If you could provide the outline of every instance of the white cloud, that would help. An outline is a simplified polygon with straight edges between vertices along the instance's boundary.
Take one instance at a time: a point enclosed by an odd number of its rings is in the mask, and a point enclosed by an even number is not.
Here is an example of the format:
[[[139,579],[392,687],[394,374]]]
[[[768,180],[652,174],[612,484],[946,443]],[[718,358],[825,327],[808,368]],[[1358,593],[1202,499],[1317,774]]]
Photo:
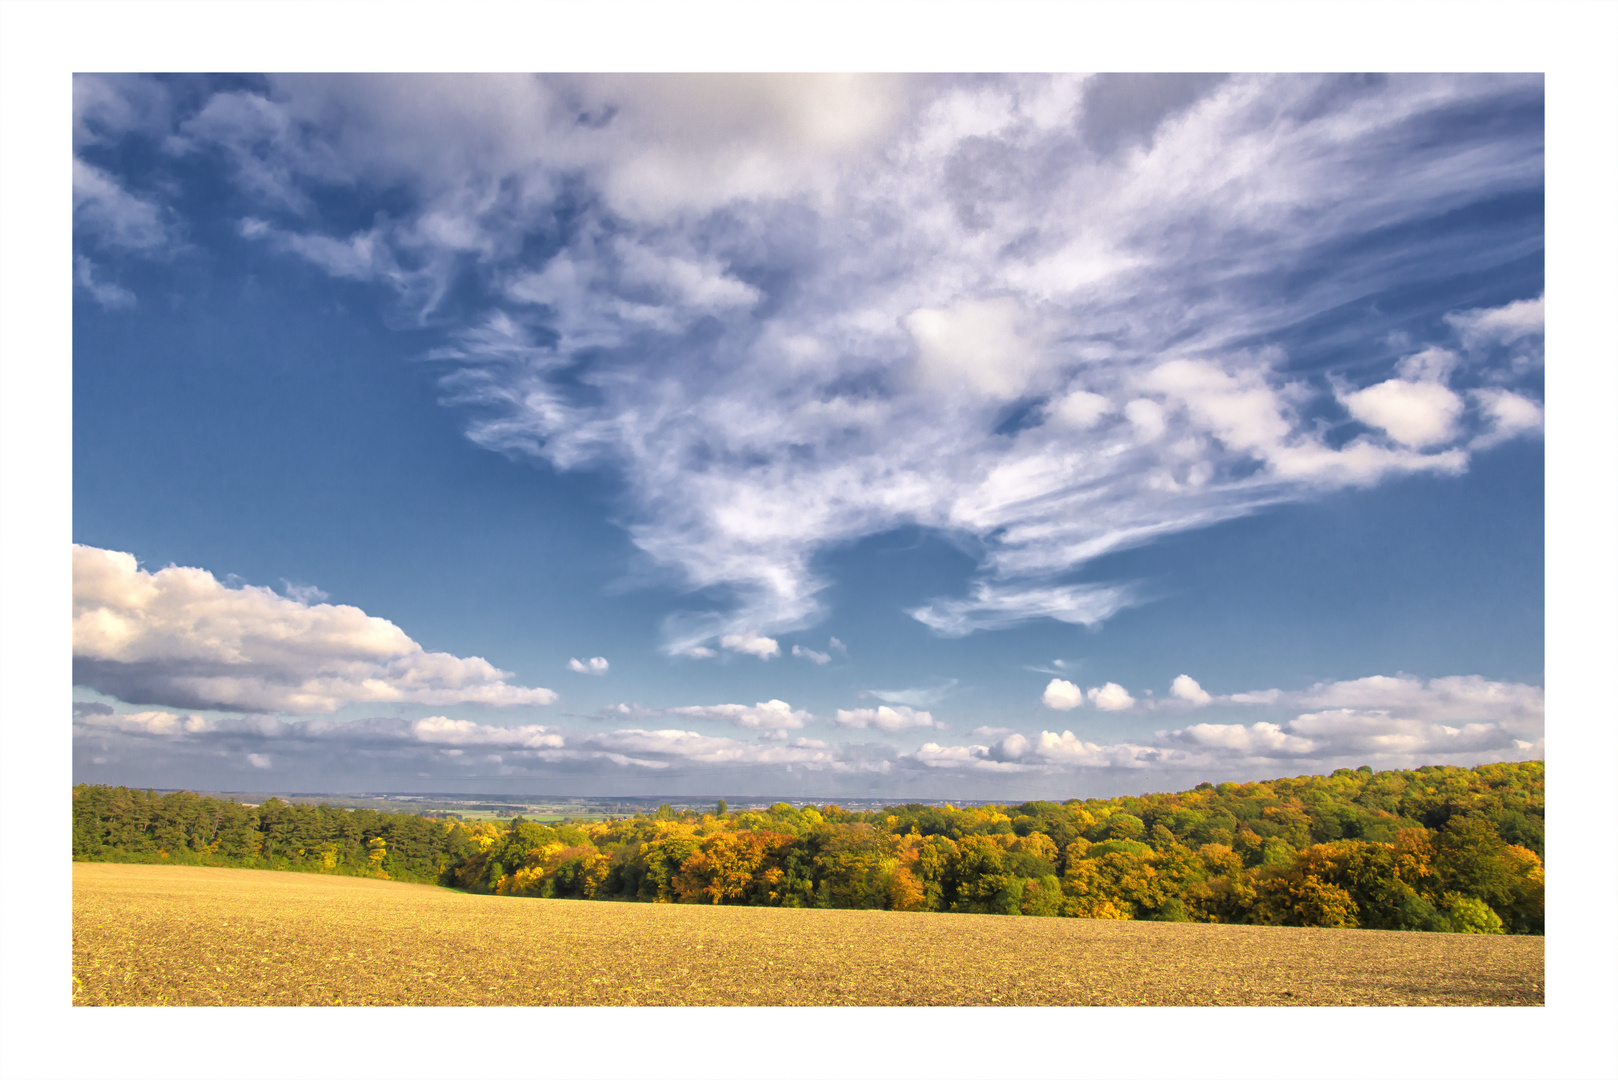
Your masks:
[[[1376,676],[1314,685],[1302,691],[1269,691],[1214,697],[1210,706],[1291,710],[1292,715],[1237,723],[1201,723],[1156,733],[1149,741],[1093,742],[1068,731],[1024,735],[1002,727],[977,727],[966,737],[985,741],[952,747],[928,741],[909,754],[878,744],[850,745],[789,736],[812,716],[783,702],[657,710],[623,704],[606,710],[605,716],[637,719],[659,715],[722,721],[758,732],[751,743],[676,729],[630,728],[585,734],[542,725],[498,726],[448,718],[287,721],[267,716],[216,717],[158,711],[124,713],[97,702],[74,702],[74,754],[87,765],[188,762],[193,767],[237,769],[253,755],[299,773],[369,769],[384,774],[523,777],[563,768],[570,777],[593,771],[667,771],[695,767],[806,770],[848,775],[914,770],[936,774],[1063,777],[1077,772],[1152,772],[1187,782],[1328,772],[1337,767],[1413,768],[1429,764],[1466,765],[1544,756],[1544,702],[1541,688],[1462,675],[1424,680],[1408,676]],[[840,727],[892,732],[943,726],[923,711],[884,708],[837,712]]]
[[[1437,346],[1430,346],[1421,351],[1403,358],[1397,366],[1397,371],[1403,378],[1420,382],[1444,382],[1461,361],[1460,356],[1448,349]]]
[[[983,773],[1061,773],[1079,769],[1130,770],[1149,769],[1171,772],[1189,782],[1218,777],[1244,778],[1326,772],[1338,767],[1370,764],[1377,768],[1413,768],[1429,764],[1467,765],[1544,756],[1543,692],[1539,687],[1488,681],[1473,675],[1422,680],[1406,676],[1374,676],[1362,679],[1320,684],[1298,692],[1266,691],[1209,698],[1209,705],[1307,709],[1281,721],[1261,720],[1243,724],[1202,723],[1156,733],[1150,742],[1099,743],[1047,730],[1033,737],[991,728],[975,729],[970,738],[1004,737],[993,743],[949,747],[929,742],[899,761],[923,769]]]
[[[565,739],[553,729],[538,725],[498,726],[434,716],[409,723],[408,732],[419,742],[432,745],[462,748],[470,746],[487,746],[534,749],[557,749],[565,745]]]
[[[1088,698],[1098,708],[1105,711],[1123,711],[1135,705],[1135,699],[1121,686],[1113,682],[1109,682],[1100,688],[1093,687],[1088,692]]]
[[[215,722],[196,714],[181,716],[164,711],[149,711],[136,713],[120,714],[109,709],[104,712],[85,712],[75,711],[75,723],[91,727],[106,728],[124,732],[155,735],[204,732],[214,730]]]
[[[1126,402],[1123,413],[1135,430],[1137,439],[1142,442],[1154,442],[1162,438],[1167,429],[1164,410],[1160,404],[1150,399],[1141,398]]]
[[[1087,742],[1066,731],[1059,734],[1046,731],[1031,739],[1020,734],[1012,734],[991,745],[943,747],[935,743],[924,744],[913,755],[901,755],[901,761],[914,762],[929,769],[957,769],[969,772],[1003,773],[1056,772],[1087,768],[1122,769],[1131,770],[1149,767],[1161,767],[1172,762],[1177,755],[1172,751],[1126,743],[1106,745]]]
[[[833,721],[837,726],[851,728],[870,728],[890,732],[913,728],[941,728],[946,726],[933,718],[930,712],[913,709],[903,705],[895,707],[884,705],[873,709],[837,710]]]
[[[953,600],[935,600],[908,613],[944,637],[961,637],[978,630],[1005,628],[1036,617],[1046,617],[1069,623],[1094,626],[1132,602],[1133,590],[1126,586],[1057,586],[1026,588],[1003,588],[980,582],[975,585],[971,599]]]
[[[1519,730],[1542,732],[1544,716],[1544,689],[1526,684],[1491,681],[1478,676],[1453,676],[1423,680],[1409,675],[1392,676],[1373,676],[1361,679],[1318,684],[1300,693],[1279,695],[1278,703],[1316,709],[1342,708],[1385,711],[1415,720],[1436,723],[1483,721],[1509,724]]]
[[[74,544],[73,647],[75,683],[130,702],[190,708],[321,713],[355,702],[477,703],[491,705],[544,705],[557,699],[553,690],[509,685],[508,675],[481,658],[427,652],[395,625],[351,606],[305,603],[256,586],[228,587],[205,570],[172,566],[154,573],[140,570],[133,555]]]
[[[603,716],[638,720],[656,717],[674,717],[722,722],[753,730],[779,730],[800,728],[817,718],[806,710],[795,710],[786,702],[776,698],[750,706],[735,704],[650,708],[635,704],[623,703],[604,709]]]
[[[902,320],[917,348],[917,381],[934,391],[957,393],[963,386],[994,399],[1011,399],[1021,394],[1045,363],[1040,345],[1027,334],[1027,315],[1016,301],[1007,297],[980,301],[964,301],[948,309],[917,308]]]
[[[845,644],[834,636],[829,639],[828,649],[845,657],[848,656],[848,650]]]
[[[893,690],[872,690],[863,692],[861,696],[868,694],[890,704],[926,707],[945,699],[960,681],[952,678],[935,687],[916,687]]]
[[[751,767],[781,765],[838,771],[866,771],[859,764],[846,761],[838,751],[814,740],[797,740],[783,744],[773,740],[750,742],[707,736],[688,731],[629,729],[589,736],[577,741],[571,748],[574,754],[581,757],[593,752],[607,755],[615,764],[660,769],[679,764],[697,764],[726,767]]]
[[[1421,448],[1450,441],[1455,436],[1457,423],[1465,407],[1460,396],[1438,382],[1413,382],[1401,379],[1391,379],[1362,390],[1340,394],[1340,400],[1351,415],[1368,425],[1385,430],[1395,440],[1407,446]]]
[[[1514,437],[1544,429],[1544,410],[1538,403],[1522,395],[1498,388],[1483,388],[1471,392],[1489,421],[1489,429],[1470,443],[1473,449],[1483,449]]]
[[[766,702],[760,702],[751,707],[734,704],[677,707],[661,710],[659,714],[692,719],[721,720],[746,729],[797,729],[815,717],[805,710],[795,710],[786,702],[775,698]]]
[[[282,578],[285,595],[298,602],[306,605],[324,602],[329,599],[329,594],[313,585],[296,585]]]
[[[830,654],[820,652],[795,644],[792,649],[792,655],[805,658],[818,665],[823,665],[830,662],[831,658]]]
[[[1255,347],[1371,294],[1426,284],[1486,241],[1410,227],[1480,200],[1540,190],[1544,167],[1537,133],[1463,130],[1435,140],[1435,120],[1458,109],[1484,113],[1541,101],[1538,76],[1400,76],[1365,84],[1324,76],[1242,76],[1196,83],[1171,110],[1123,120],[1091,99],[1101,82],[1074,77],[614,76],[275,77],[270,93],[221,92],[175,130],[175,147],[219,149],[256,206],[262,242],[342,277],[385,283],[421,318],[458,282],[485,289],[482,314],[462,322],[435,356],[454,368],[443,386],[477,444],[569,469],[608,466],[623,473],[630,539],[685,588],[736,597],[733,605],[668,622],[666,651],[691,656],[731,639],[762,643],[809,626],[824,614],[815,556],[828,546],[912,524],[972,542],[981,562],[966,596],[935,599],[912,613],[939,633],[959,635],[1045,617],[1093,626],[1141,598],[1127,587],[1062,585],[1097,556],[1336,487],[1416,472],[1458,473],[1475,445],[1435,352],[1401,378],[1342,392],[1341,403],[1381,431],[1338,445],[1321,432],[1341,419],[1331,381],[1289,376],[1288,356]],[[397,212],[365,229],[326,236],[296,217],[314,186],[397,192]],[[1452,316],[1461,343],[1526,342],[1543,302]],[[536,264],[524,238],[553,231],[556,196],[567,187],[577,208],[560,249]],[[1363,249],[1365,236],[1403,236],[1398,258]],[[115,114],[99,84],[85,92],[85,116]],[[1489,360],[1482,381],[1515,377]]]
[[[1459,333],[1466,348],[1475,349],[1496,344],[1512,345],[1544,334],[1544,300],[1542,296],[1538,298],[1518,300],[1496,308],[1468,310],[1449,313],[1444,317]]]
[[[129,192],[112,175],[75,157],[72,172],[72,194],[75,231],[83,233],[102,246],[150,254],[167,246],[171,240],[160,209],[155,203]]]
[[[1270,757],[1282,756],[1297,757],[1309,755],[1319,749],[1318,744],[1306,738],[1295,736],[1280,726],[1264,721],[1249,726],[1235,725],[1199,724],[1171,733],[1172,739],[1198,748],[1213,749],[1251,756]]]
[[[1076,685],[1066,680],[1053,678],[1046,687],[1041,698],[1047,707],[1057,710],[1066,711],[1080,706],[1084,699],[1083,691]]]
[[[1303,714],[1285,724],[1260,722],[1249,725],[1200,724],[1160,735],[1167,741],[1187,748],[1237,760],[1278,761],[1290,759],[1312,769],[1323,768],[1344,760],[1361,758],[1392,767],[1518,759],[1543,751],[1543,737],[1529,741],[1522,738],[1523,733],[1501,723],[1475,723],[1453,726],[1393,715],[1383,710],[1342,709]]]
[[[80,710],[73,721],[76,752],[97,763],[189,763],[190,768],[218,768],[222,761],[236,760],[255,768],[270,768],[272,761],[301,775],[374,770],[384,775],[406,773],[452,779],[463,776],[519,777],[563,768],[571,777],[587,771],[662,771],[691,765],[753,769],[775,767],[842,773],[883,772],[892,767],[890,759],[810,739],[789,739],[783,730],[755,743],[679,730],[624,729],[584,734],[536,725],[502,727],[436,716],[414,721],[382,717],[342,722],[323,719],[289,722],[269,717],[238,717],[215,720],[155,713],[121,715]]]
[[[130,290],[99,278],[96,266],[89,258],[82,256],[75,256],[75,283],[86,290],[103,307],[109,309],[126,309],[136,306],[136,298]]]
[[[780,654],[778,642],[774,639],[760,635],[754,632],[746,632],[735,634],[729,634],[722,637],[720,641],[721,647],[731,651],[752,655],[762,659],[767,659]]]
[[[1050,422],[1082,431],[1092,428],[1105,416],[1115,411],[1111,402],[1104,396],[1081,389],[1073,389],[1049,405],[1046,410]]]
[[[73,147],[76,152],[87,147],[113,144],[132,131],[159,138],[172,126],[172,102],[168,88],[162,81],[147,76],[75,74],[72,81]]]
[[[570,658],[566,666],[569,671],[582,674],[603,675],[609,670],[609,662],[603,657],[597,656],[582,662],[576,658]]]
[[[1205,691],[1196,680],[1187,675],[1183,674],[1175,678],[1171,686],[1171,694],[1175,697],[1185,700],[1197,705],[1203,705],[1212,700],[1212,696]]]
[[[901,760],[913,761],[924,768],[941,770],[995,773],[1017,773],[1026,771],[1027,767],[1015,761],[1000,761],[989,756],[987,747],[974,745],[968,746],[945,746],[931,742],[921,745],[912,755],[902,755]]]

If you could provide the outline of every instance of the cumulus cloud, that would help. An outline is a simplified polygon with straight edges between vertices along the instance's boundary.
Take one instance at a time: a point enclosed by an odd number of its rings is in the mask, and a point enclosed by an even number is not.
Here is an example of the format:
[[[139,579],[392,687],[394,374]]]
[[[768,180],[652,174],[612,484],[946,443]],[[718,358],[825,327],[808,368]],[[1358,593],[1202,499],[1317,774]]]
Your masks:
[[[1012,734],[991,745],[944,747],[934,743],[923,744],[913,755],[901,755],[901,761],[931,770],[951,769],[972,773],[1011,773],[1056,772],[1085,768],[1135,769],[1164,765],[1172,761],[1174,753],[1155,748],[1126,743],[1106,745],[1088,742],[1067,731],[1058,734],[1046,731],[1031,739],[1020,734]]]
[[[774,639],[750,632],[724,635],[720,641],[721,647],[731,651],[755,656],[761,659],[768,659],[780,654],[778,642]]]
[[[1053,678],[1046,687],[1041,699],[1048,708],[1065,711],[1081,706],[1084,699],[1083,691],[1074,683],[1058,678]]]
[[[161,710],[122,713],[100,702],[74,702],[74,754],[87,765],[172,764],[251,771],[255,756],[303,774],[336,770],[452,779],[633,772],[668,776],[692,768],[797,770],[847,776],[921,773],[941,777],[1043,777],[1069,784],[1074,773],[1136,774],[1145,770],[1193,783],[1208,779],[1245,779],[1324,772],[1340,767],[1411,768],[1429,764],[1464,765],[1544,756],[1543,689],[1466,675],[1422,680],[1410,676],[1373,676],[1305,688],[1213,697],[1208,706],[1274,710],[1282,715],[1230,723],[1204,722],[1156,732],[1150,739],[1110,741],[1047,730],[1031,736],[987,724],[971,731],[964,746],[927,741],[908,754],[881,743],[839,745],[789,734],[813,717],[782,702],[656,710],[620,704],[603,715],[633,721],[659,716],[729,723],[758,733],[750,742],[675,728],[640,726],[584,733],[546,725],[492,725],[446,717],[289,721],[264,715],[211,717]],[[886,707],[837,712],[838,727],[894,732],[944,726],[924,711]]]
[[[1180,676],[1171,686],[1172,699],[1145,703],[1146,707],[1172,711],[1185,708],[1182,702],[1219,708],[1313,710],[1350,709],[1380,711],[1426,722],[1444,723],[1482,721],[1506,723],[1521,731],[1539,731],[1543,723],[1544,697],[1542,688],[1525,684],[1494,681],[1478,676],[1455,676],[1426,679],[1403,674],[1318,683],[1301,690],[1263,689],[1211,696],[1188,676]]]
[[[751,729],[798,729],[815,717],[805,710],[794,710],[787,702],[775,699],[748,707],[736,704],[726,704],[710,706],[684,706],[661,710],[661,715],[698,719],[717,720],[732,723],[739,727]]]
[[[799,645],[794,645],[792,649],[792,655],[802,657],[809,660],[817,665],[823,665],[830,662],[831,658],[830,654],[816,651]]]
[[[606,659],[598,656],[582,661],[576,658],[570,658],[567,664],[567,670],[580,674],[603,675],[608,671],[610,666]]]
[[[1523,409],[1461,395],[1469,385],[1508,386],[1543,317],[1541,300],[1452,313],[1444,333],[1468,355],[1459,367],[1422,348],[1420,364],[1298,373],[1283,348],[1329,314],[1383,292],[1417,288],[1506,251],[1536,251],[1538,224],[1431,230],[1423,224],[1469,206],[1542,189],[1542,131],[1533,124],[1473,127],[1438,122],[1456,113],[1518,115],[1544,100],[1539,76],[1244,77],[1167,80],[1139,77],[614,76],[274,77],[267,92],[229,88],[167,121],[171,151],[219,154],[253,208],[243,234],[328,273],[393,289],[409,315],[427,321],[454,290],[477,312],[446,318],[444,401],[465,410],[467,436],[490,450],[622,473],[630,539],[691,593],[733,599],[667,624],[665,649],[676,656],[720,649],[778,656],[773,636],[803,630],[825,614],[816,556],[830,546],[911,524],[970,540],[980,564],[964,595],[935,598],[910,612],[937,633],[956,636],[1046,618],[1093,626],[1144,597],[1126,584],[1071,584],[1097,556],[1327,490],[1412,473],[1458,473],[1482,438],[1525,433]],[[396,209],[358,231],[322,232],[304,211],[315,188],[395,192]],[[141,211],[86,173],[84,205],[138,237]],[[125,94],[109,83],[86,92],[86,116],[117,112],[98,98]],[[556,207],[574,207],[558,235]]]
[[[969,774],[1057,774],[1074,770],[1161,770],[1196,779],[1284,775],[1368,764],[1381,768],[1412,768],[1428,764],[1471,764],[1543,756],[1543,689],[1529,685],[1493,682],[1471,675],[1422,680],[1407,676],[1373,676],[1362,679],[1320,684],[1298,692],[1266,691],[1210,698],[1206,704],[1308,709],[1281,721],[1259,720],[1247,723],[1201,723],[1155,733],[1150,741],[1108,743],[1045,730],[1032,737],[993,728],[977,728],[968,737],[1003,738],[991,743],[950,746],[928,743],[898,758],[901,766]]]
[[[1278,695],[1273,700],[1280,704],[1320,709],[1342,708],[1383,711],[1416,720],[1443,724],[1461,721],[1488,721],[1508,724],[1518,729],[1542,732],[1544,716],[1544,688],[1523,684],[1492,681],[1479,676],[1450,676],[1425,680],[1407,675],[1392,676],[1372,676],[1355,680],[1321,683],[1300,692]]]
[[[1520,394],[1498,388],[1482,388],[1472,392],[1488,422],[1488,429],[1471,442],[1472,449],[1483,449],[1520,435],[1543,430],[1544,412],[1540,404]]]
[[[141,570],[132,554],[73,545],[73,682],[128,702],[181,708],[322,713],[356,702],[414,702],[428,704],[545,705],[557,699],[553,690],[510,685],[509,675],[480,658],[428,652],[395,625],[348,605],[311,604],[256,586],[229,587],[202,569],[172,566],[155,572]]]
[[[732,724],[738,727],[757,730],[778,730],[802,728],[806,723],[816,719],[809,711],[792,708],[788,703],[777,698],[750,706],[730,704],[652,708],[626,703],[610,706],[603,711],[603,716],[636,720],[657,717],[677,717],[687,719],[709,720]]]
[[[1312,768],[1356,758],[1401,765],[1506,760],[1543,753],[1543,736],[1525,740],[1524,733],[1504,724],[1476,722],[1454,726],[1399,716],[1384,710],[1342,709],[1303,714],[1284,724],[1260,722],[1249,725],[1200,724],[1160,735],[1166,742],[1208,755],[1243,760],[1310,762]]]
[[[1119,684],[1109,682],[1101,687],[1092,687],[1087,693],[1088,699],[1098,708],[1104,711],[1120,711],[1128,709],[1135,704],[1135,699]]]
[[[1171,694],[1175,697],[1192,703],[1196,705],[1204,705],[1212,700],[1212,696],[1205,691],[1196,680],[1187,675],[1183,674],[1176,677],[1171,686]]]
[[[1341,395],[1343,404],[1354,418],[1385,431],[1396,441],[1408,446],[1421,448],[1450,441],[1454,435],[1457,423],[1464,409],[1464,403],[1458,395],[1442,384],[1430,381],[1416,382],[1393,378],[1362,390]]]
[[[914,709],[904,705],[893,707],[884,705],[873,709],[836,710],[834,722],[837,726],[849,728],[869,728],[890,732],[913,728],[942,728],[948,726],[935,720],[930,712]]]
[[[159,735],[206,732],[217,729],[215,722],[196,714],[182,716],[164,711],[153,711],[119,714],[109,706],[101,706],[93,711],[81,708],[82,703],[75,703],[74,720],[88,727],[116,730],[120,732]]]

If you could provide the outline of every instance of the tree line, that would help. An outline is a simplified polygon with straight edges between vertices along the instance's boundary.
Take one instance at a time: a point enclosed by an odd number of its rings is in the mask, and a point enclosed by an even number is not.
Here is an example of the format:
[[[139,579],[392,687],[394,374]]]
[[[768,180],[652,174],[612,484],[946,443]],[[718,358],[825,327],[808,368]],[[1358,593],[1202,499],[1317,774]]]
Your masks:
[[[73,788],[73,857],[80,860],[150,862],[315,871],[435,884],[446,869],[477,851],[474,832],[418,814],[288,803],[273,797],[256,806],[185,792],[163,794],[123,787],[80,784]]]
[[[185,793],[160,796],[121,788],[75,787],[74,856],[266,866],[433,881],[472,892],[551,898],[927,911],[1490,933],[1543,934],[1544,764],[1533,762],[1372,772],[1369,768],[1251,783],[1206,784],[1178,793],[960,808],[906,804],[868,812],[778,803],[766,810],[659,811],[590,824],[470,823],[329,807],[291,806],[273,799],[256,808]]]

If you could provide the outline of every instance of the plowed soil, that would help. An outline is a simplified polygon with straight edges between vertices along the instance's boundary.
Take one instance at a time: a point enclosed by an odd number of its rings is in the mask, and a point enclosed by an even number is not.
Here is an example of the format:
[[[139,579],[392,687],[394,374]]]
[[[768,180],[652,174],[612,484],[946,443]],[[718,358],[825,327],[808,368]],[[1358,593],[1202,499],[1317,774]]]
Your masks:
[[[475,896],[424,885],[270,871],[82,863],[74,865],[74,1002],[81,1005],[1040,1005],[1543,1005],[1543,938],[935,914],[636,904]]]

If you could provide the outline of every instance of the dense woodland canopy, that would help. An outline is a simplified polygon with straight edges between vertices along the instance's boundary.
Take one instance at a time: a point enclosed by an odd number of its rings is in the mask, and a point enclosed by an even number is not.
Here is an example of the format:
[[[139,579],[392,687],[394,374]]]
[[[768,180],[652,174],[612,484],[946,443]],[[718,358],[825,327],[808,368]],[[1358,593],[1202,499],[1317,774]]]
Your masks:
[[[1367,767],[1319,776],[1212,785],[1174,794],[959,808],[910,804],[867,812],[779,803],[763,811],[676,813],[670,809],[588,824],[458,822],[410,814],[288,804],[273,798],[256,807],[200,796],[83,785],[74,788],[74,858],[264,867],[379,876],[504,895],[607,900],[903,910],[1491,933],[1543,934],[1544,764],[1536,761],[1374,773]]]

